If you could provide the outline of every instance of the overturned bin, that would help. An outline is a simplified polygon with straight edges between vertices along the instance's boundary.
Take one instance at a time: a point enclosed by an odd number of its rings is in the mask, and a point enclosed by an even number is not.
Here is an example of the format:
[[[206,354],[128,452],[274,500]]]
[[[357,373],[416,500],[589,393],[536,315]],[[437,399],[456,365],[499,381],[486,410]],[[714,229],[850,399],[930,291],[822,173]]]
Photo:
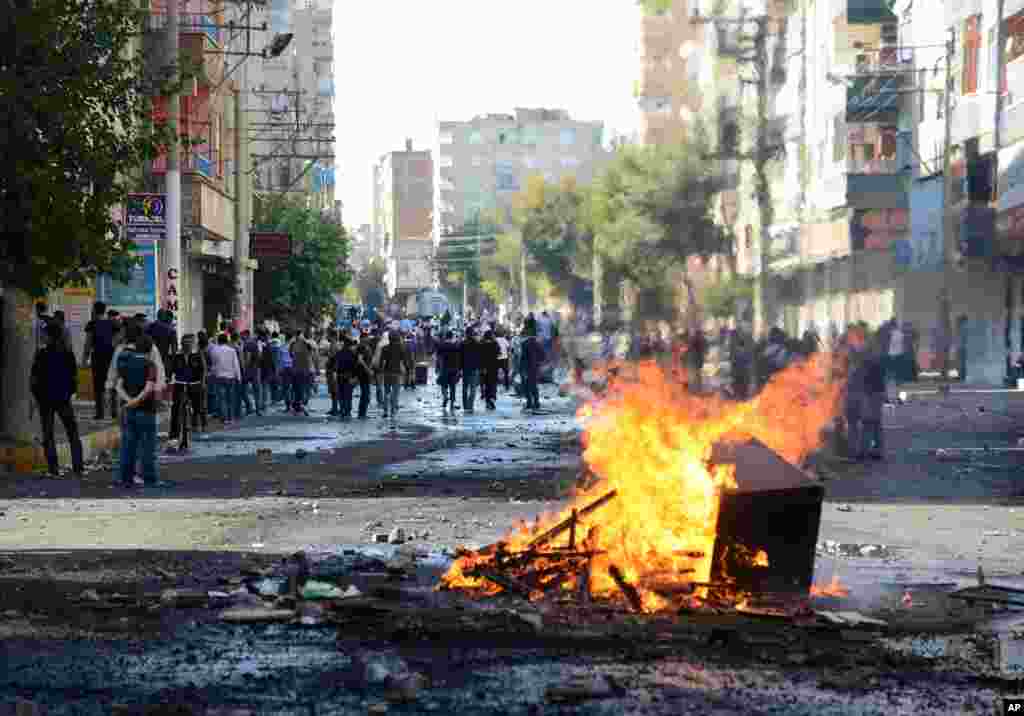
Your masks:
[[[819,533],[824,489],[765,445],[755,440],[745,442],[715,445],[711,461],[718,465],[735,465],[736,488],[722,490],[711,573],[711,584],[731,581],[734,588],[745,592],[805,596],[809,593],[814,574],[815,551]],[[768,556],[768,565],[754,564],[746,555],[763,550]]]

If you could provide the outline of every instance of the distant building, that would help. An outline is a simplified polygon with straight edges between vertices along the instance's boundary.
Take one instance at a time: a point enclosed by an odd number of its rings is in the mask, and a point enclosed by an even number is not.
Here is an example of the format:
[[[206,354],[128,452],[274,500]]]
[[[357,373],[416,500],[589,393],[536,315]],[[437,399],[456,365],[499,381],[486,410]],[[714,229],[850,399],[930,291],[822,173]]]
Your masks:
[[[589,183],[608,155],[603,148],[603,122],[573,120],[564,109],[519,109],[513,114],[485,114],[468,121],[440,121],[438,128],[437,164],[435,172],[434,219],[433,233],[435,240],[481,218],[494,219],[503,224],[512,205],[512,199],[526,184],[530,176],[537,175],[552,183],[570,175],[582,183]]]
[[[389,152],[382,157],[375,168],[374,230],[377,254],[386,261],[387,271],[385,279],[389,295],[400,303],[419,290],[433,286],[430,258],[432,251],[432,213],[434,168],[430,150],[413,150],[412,140],[407,140],[404,151]]]

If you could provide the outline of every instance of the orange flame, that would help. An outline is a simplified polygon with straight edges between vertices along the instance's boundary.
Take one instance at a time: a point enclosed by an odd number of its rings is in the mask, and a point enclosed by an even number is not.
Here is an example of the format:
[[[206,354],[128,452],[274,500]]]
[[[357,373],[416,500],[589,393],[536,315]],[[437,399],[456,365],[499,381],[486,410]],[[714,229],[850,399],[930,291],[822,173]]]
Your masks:
[[[849,589],[841,583],[838,576],[833,576],[829,584],[822,587],[816,585],[812,585],[810,593],[812,597],[816,596],[839,597],[848,597],[850,593]]]
[[[598,480],[574,497],[572,506],[558,515],[549,515],[531,527],[523,526],[504,540],[505,549],[512,554],[526,550],[532,538],[614,489],[616,497],[583,520],[578,532],[587,538],[587,549],[602,553],[592,560],[589,587],[594,596],[617,595],[620,588],[608,570],[615,565],[626,582],[637,589],[645,612],[659,611],[674,604],[657,585],[707,583],[711,576],[721,491],[735,488],[734,467],[708,464],[715,443],[757,439],[795,465],[819,445],[821,430],[837,414],[841,385],[830,380],[830,356],[821,354],[779,372],[758,396],[744,404],[690,393],[654,362],[611,365],[604,369],[610,386],[605,396],[581,407],[579,417],[585,421],[583,458]],[[475,568],[492,564],[493,551],[461,554],[444,577],[440,586],[488,595],[503,589],[488,579],[470,574]],[[733,555],[751,567],[768,568],[769,554],[740,545],[730,545]]]

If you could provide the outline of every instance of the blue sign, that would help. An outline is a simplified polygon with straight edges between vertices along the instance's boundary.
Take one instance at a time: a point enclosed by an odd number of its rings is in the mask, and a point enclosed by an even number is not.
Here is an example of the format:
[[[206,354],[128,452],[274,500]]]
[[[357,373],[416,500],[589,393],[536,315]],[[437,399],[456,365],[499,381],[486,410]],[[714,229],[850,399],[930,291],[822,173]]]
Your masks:
[[[99,283],[99,295],[109,306],[116,309],[130,308],[153,313],[157,304],[157,276],[156,243],[153,239],[135,239],[133,254],[136,261],[126,282],[115,281],[110,275],[101,275]]]

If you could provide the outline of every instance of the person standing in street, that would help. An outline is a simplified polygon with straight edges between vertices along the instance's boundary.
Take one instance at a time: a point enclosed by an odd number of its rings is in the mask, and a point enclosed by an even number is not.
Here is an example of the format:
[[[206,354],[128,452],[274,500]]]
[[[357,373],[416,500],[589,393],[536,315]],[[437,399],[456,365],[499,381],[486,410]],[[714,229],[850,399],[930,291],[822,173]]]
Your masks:
[[[310,338],[308,330],[304,334],[300,332],[292,342],[290,348],[293,361],[293,400],[292,409],[297,414],[309,415],[307,407],[315,377],[319,370],[317,359],[317,351]]]
[[[385,392],[385,405],[384,418],[390,415],[393,420],[397,417],[397,411],[399,407],[399,394],[406,374],[413,370],[412,358],[397,326],[393,324],[392,329],[387,336],[387,340],[379,345],[374,360],[375,365],[380,372]]]
[[[526,400],[524,411],[540,410],[539,395],[539,382],[541,366],[544,360],[544,350],[537,337],[537,324],[530,319],[524,326],[524,338],[521,345],[520,372],[523,379],[523,388]]]
[[[206,379],[206,368],[204,356],[196,350],[195,335],[186,334],[182,336],[181,351],[173,355],[168,369],[172,385],[171,425],[169,432],[169,440],[178,440],[182,434],[183,405],[187,399],[191,411],[192,422],[191,427],[194,432],[200,429],[205,433],[207,429],[206,415],[202,409],[202,402],[204,398]]]
[[[354,386],[358,380],[359,368],[358,359],[354,343],[350,336],[344,336],[338,348],[328,362],[327,369],[329,381],[333,375],[336,399],[339,408],[336,414],[343,420],[351,420]]]
[[[496,409],[498,374],[500,359],[500,348],[495,338],[493,330],[488,330],[484,335],[481,345],[481,374],[484,390],[483,396],[488,410],[492,411]]]
[[[218,404],[221,412],[220,416],[226,426],[231,424],[236,404],[234,397],[235,387],[241,383],[242,375],[236,350],[230,345],[228,336],[222,333],[218,337],[217,344],[210,347],[210,379],[214,386]]]
[[[243,382],[242,391],[247,412],[262,416],[264,411],[261,368],[261,347],[257,338],[253,336],[248,329],[242,332],[242,354]],[[249,395],[250,388],[252,392],[252,400],[250,404]]]
[[[447,412],[449,404],[453,412],[457,410],[456,393],[456,387],[459,382],[459,375],[461,368],[461,349],[454,339],[454,333],[450,330],[445,333],[443,340],[437,347],[437,370],[438,382],[442,390],[443,401],[442,410]]]
[[[85,326],[86,339],[83,358],[83,363],[91,367],[93,382],[95,405],[94,419],[103,421],[105,403],[107,395],[106,385],[115,350],[115,329],[114,322],[105,316],[107,308],[105,303],[99,301],[94,304],[92,320]],[[116,412],[112,405],[112,414],[116,419]]]
[[[341,349],[336,329],[330,329],[328,340],[321,344],[320,351],[324,358],[326,369],[326,379],[329,395],[331,399],[331,410],[327,413],[331,417],[338,416],[342,413],[341,404],[341,397],[337,381],[337,371],[330,369],[337,354]]]
[[[482,362],[482,348],[477,338],[475,328],[468,327],[461,349],[462,389],[463,410],[468,414],[473,414],[475,400],[479,387]]]
[[[498,365],[499,375],[503,372],[504,376],[504,385],[506,392],[511,392],[511,346],[503,328],[499,328],[496,332],[496,341],[499,347]]]
[[[150,487],[167,486],[158,482],[156,460],[157,439],[158,383],[156,364],[150,356],[155,349],[149,336],[142,334],[141,327],[137,326],[137,337],[133,345],[129,345],[119,354],[116,367],[118,377],[116,387],[118,394],[124,402],[120,459],[120,480],[123,487],[134,487],[136,459],[141,463],[143,484]]]
[[[42,431],[42,442],[48,465],[49,474],[53,477],[59,477],[59,464],[54,432],[54,417],[59,416],[64,426],[70,447],[73,471],[78,477],[84,473],[83,448],[71,400],[78,390],[78,373],[74,354],[66,343],[63,326],[54,320],[47,327],[44,346],[36,353],[31,369],[30,381],[31,391],[38,404]]]
[[[373,382],[373,371],[372,367],[373,357],[372,343],[368,332],[362,334],[361,339],[358,331],[353,330],[353,340],[358,341],[356,348],[357,362],[359,367],[358,376],[360,391],[360,397],[358,411],[358,419],[364,419],[368,418],[368,410],[371,399],[371,386]]]
[[[157,314],[157,320],[147,326],[145,332],[151,338],[159,353],[165,367],[169,366],[172,351],[177,345],[177,335],[173,323],[173,312],[162,308]]]

